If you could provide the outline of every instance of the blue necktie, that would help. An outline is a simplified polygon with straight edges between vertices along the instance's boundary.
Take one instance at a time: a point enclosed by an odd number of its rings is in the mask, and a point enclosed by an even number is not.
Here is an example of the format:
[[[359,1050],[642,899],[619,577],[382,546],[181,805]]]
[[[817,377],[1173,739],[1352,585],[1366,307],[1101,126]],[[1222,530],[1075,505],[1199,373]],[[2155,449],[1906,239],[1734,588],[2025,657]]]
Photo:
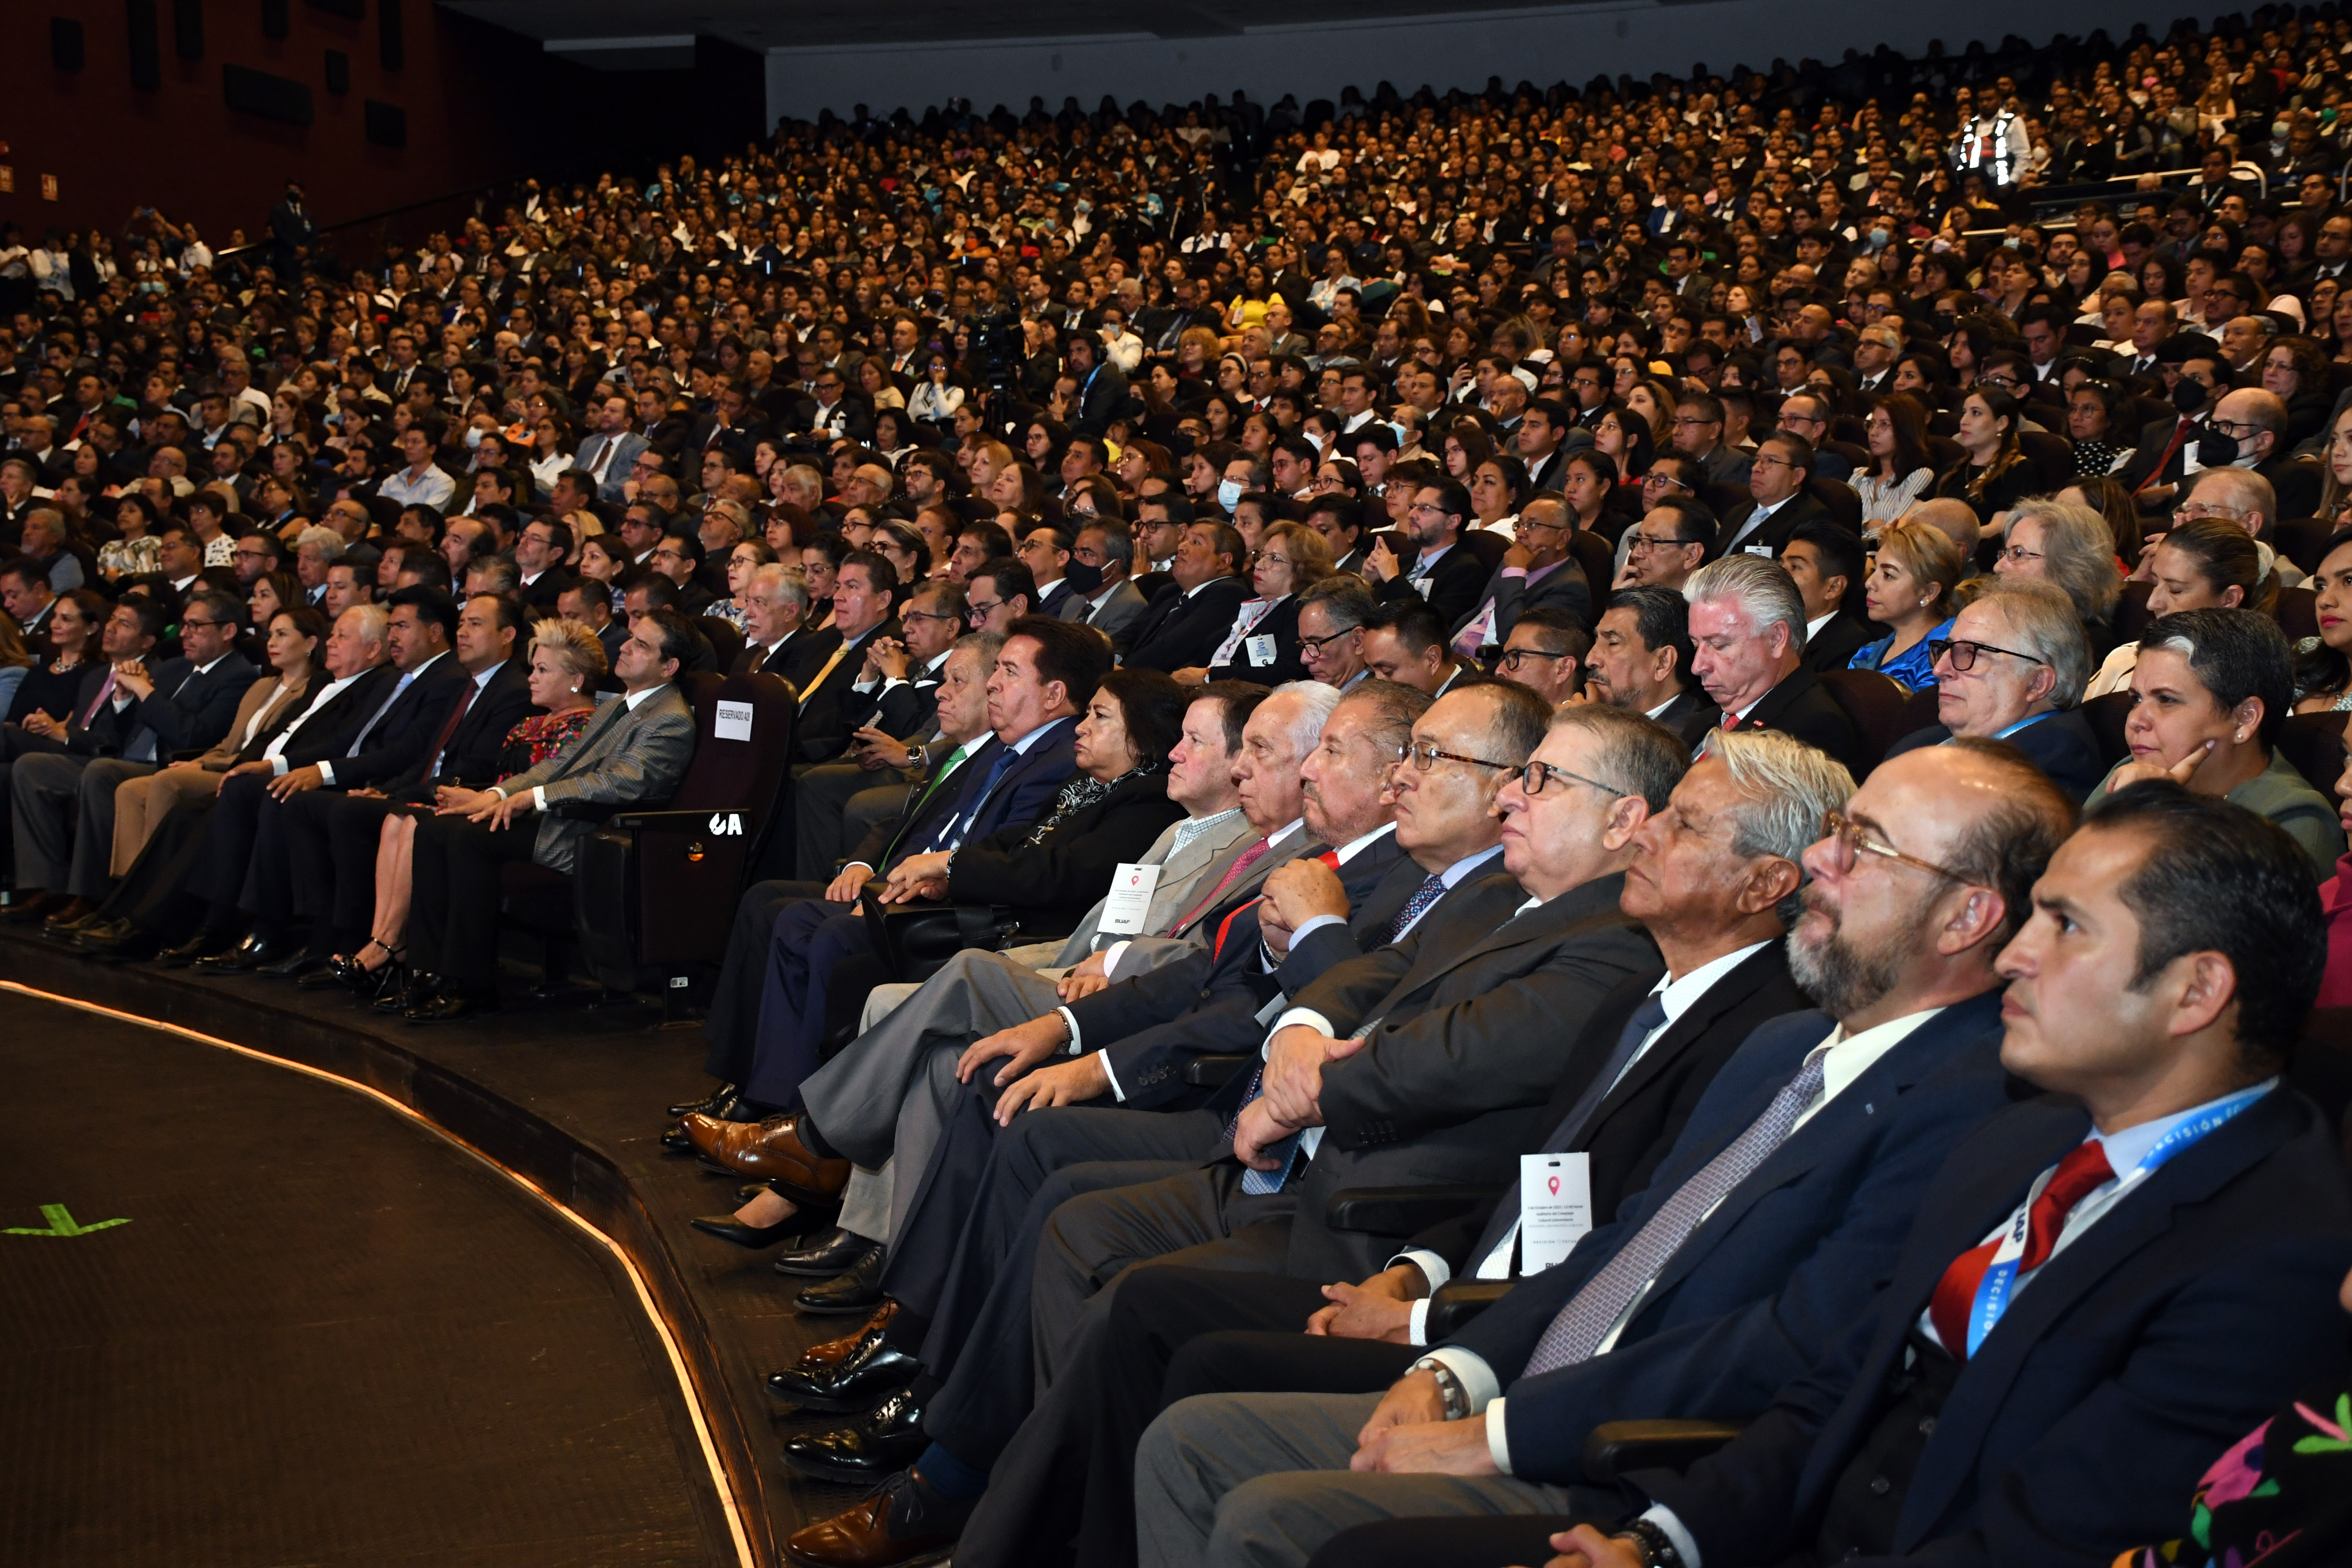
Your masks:
[[[1022,754],[1005,746],[980,783],[977,791],[972,795],[968,810],[961,811],[941,829],[930,847],[934,850],[958,847],[992,791],[1002,778],[1020,758]]]

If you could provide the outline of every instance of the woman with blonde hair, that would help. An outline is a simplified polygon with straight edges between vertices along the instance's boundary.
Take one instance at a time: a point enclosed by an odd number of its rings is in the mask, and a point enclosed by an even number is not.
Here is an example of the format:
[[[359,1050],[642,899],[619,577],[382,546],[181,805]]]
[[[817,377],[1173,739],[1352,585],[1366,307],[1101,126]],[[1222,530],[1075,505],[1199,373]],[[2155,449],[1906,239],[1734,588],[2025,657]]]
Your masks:
[[[1952,596],[1969,564],[1949,535],[1924,522],[1897,522],[1886,526],[1877,534],[1875,555],[1865,581],[1864,596],[1869,619],[1891,628],[1889,635],[1862,647],[1853,657],[1848,668],[1882,672],[1912,691],[1935,684],[1933,642],[1948,636],[1955,609]]]
[[[561,752],[585,733],[597,710],[593,689],[610,668],[604,648],[595,634],[576,622],[551,619],[537,623],[530,647],[529,693],[533,705],[546,711],[520,721],[507,734],[499,764],[499,780],[522,773]],[[413,892],[413,859],[416,819],[433,809],[432,805],[396,808],[383,821],[376,860],[374,910],[371,938],[356,952],[332,956],[325,970],[299,983],[310,989],[339,984],[377,1000],[398,996],[406,986],[403,941]]]

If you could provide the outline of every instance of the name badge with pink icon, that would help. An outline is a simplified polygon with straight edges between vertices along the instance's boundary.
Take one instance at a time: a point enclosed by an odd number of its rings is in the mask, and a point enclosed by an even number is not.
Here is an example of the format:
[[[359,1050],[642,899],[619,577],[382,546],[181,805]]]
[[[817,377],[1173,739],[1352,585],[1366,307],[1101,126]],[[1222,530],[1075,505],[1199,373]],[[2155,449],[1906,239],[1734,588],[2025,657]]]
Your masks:
[[[1522,1274],[1533,1273],[1559,1263],[1592,1228],[1589,1154],[1566,1152],[1522,1155],[1520,1244]]]

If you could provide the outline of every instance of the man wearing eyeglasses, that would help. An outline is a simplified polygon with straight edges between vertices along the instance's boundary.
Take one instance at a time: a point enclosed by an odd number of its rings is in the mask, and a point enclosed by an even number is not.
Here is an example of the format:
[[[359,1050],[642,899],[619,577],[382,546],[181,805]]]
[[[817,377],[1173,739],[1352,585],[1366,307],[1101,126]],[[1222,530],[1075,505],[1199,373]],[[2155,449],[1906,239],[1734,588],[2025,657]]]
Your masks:
[[[1953,620],[1950,637],[1930,644],[1937,685],[1939,722],[1895,742],[1888,757],[1966,738],[1998,740],[2017,747],[2077,804],[2103,779],[2106,768],[2095,734],[2076,706],[2090,671],[2088,654],[2070,598],[2053,584],[2014,577],[1995,578]]]
[[[1622,563],[1613,588],[1647,585],[1679,591],[1688,577],[1708,558],[1718,533],[1714,518],[1696,498],[1671,493],[1668,479],[1654,477],[1644,480],[1645,496],[1654,489],[1664,492],[1650,499],[1650,508],[1639,525],[1627,531],[1621,542]]]
[[[1554,708],[1575,700],[1582,685],[1583,664],[1593,641],[1582,618],[1554,609],[1540,609],[1525,613],[1513,626],[1494,668],[1498,678],[1527,687]]]
[[[1474,608],[1486,573],[1477,557],[1457,546],[1474,510],[1466,489],[1454,480],[1423,486],[1407,511],[1405,531],[1418,549],[1412,562],[1401,563],[1384,535],[1378,540],[1368,557],[1369,569],[1380,579],[1374,593],[1385,605],[1413,597],[1428,605],[1443,625],[1454,625]]]
[[[1581,568],[1569,554],[1578,521],[1563,500],[1554,496],[1538,496],[1523,508],[1512,543],[1479,596],[1477,605],[1450,628],[1451,646],[1458,658],[1475,660],[1509,639],[1510,631],[1522,615],[1537,609],[1553,609],[1590,621],[1593,595]]]
[[[1673,447],[1697,462],[1704,482],[1727,486],[1744,486],[1748,482],[1749,454],[1723,445],[1726,416],[1723,404],[1716,395],[1693,394],[1685,395],[1676,404],[1672,423]]]
[[[1803,490],[1816,461],[1811,442],[1801,436],[1782,429],[1764,437],[1753,459],[1748,480],[1750,499],[1732,506],[1724,518],[1724,536],[1713,553],[1717,556],[1746,552],[1769,559],[1778,554],[1797,525],[1809,520],[1832,521],[1826,506]]]

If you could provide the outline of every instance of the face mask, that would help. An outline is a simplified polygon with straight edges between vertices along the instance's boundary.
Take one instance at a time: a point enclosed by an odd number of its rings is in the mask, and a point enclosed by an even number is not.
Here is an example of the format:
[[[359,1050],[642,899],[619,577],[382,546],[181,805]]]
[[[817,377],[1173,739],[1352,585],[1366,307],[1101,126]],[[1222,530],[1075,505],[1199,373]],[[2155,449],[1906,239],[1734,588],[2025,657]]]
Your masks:
[[[2200,428],[2198,434],[2199,459],[2201,465],[2209,468],[2231,463],[2240,455],[2239,443],[2233,436],[2213,429],[2209,426]],[[2183,386],[2191,386],[2197,384],[2184,381]]]
[[[1229,514],[1233,511],[1244,492],[1240,482],[1233,480],[1224,480],[1220,483],[1216,494],[1220,507]]]
[[[468,428],[464,434],[464,444],[469,449],[478,448],[483,437],[483,432],[478,428]]]
[[[2202,384],[2184,376],[2176,385],[2171,395],[2172,405],[2183,415],[2193,416],[2205,406],[2207,393]],[[2206,438],[2218,440],[2223,438],[2214,436]]]
[[[1090,597],[1100,589],[1102,582],[1102,569],[1073,559],[1065,569],[1064,580],[1078,594]]]

